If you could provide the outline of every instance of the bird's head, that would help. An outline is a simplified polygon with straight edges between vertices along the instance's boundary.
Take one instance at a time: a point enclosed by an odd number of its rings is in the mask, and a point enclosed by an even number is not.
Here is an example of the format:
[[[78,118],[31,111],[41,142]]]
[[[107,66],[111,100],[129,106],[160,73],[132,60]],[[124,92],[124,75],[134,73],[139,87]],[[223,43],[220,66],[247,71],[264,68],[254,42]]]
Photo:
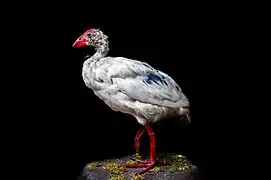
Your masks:
[[[97,48],[103,45],[108,45],[108,37],[105,35],[104,35],[102,31],[98,29],[89,29],[83,33],[74,43],[72,46],[73,47],[79,47],[92,46]]]

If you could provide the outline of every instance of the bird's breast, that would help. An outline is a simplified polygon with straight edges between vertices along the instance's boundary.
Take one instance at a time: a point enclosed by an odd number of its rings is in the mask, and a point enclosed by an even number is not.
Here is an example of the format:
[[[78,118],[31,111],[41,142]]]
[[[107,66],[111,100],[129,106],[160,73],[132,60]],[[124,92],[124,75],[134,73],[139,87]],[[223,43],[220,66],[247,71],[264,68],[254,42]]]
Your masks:
[[[95,64],[91,64],[87,65],[84,64],[82,72],[83,79],[86,85],[93,90],[95,90],[95,91],[104,89],[111,85],[112,85],[112,80],[107,74],[107,73],[106,69],[100,68],[95,66]]]

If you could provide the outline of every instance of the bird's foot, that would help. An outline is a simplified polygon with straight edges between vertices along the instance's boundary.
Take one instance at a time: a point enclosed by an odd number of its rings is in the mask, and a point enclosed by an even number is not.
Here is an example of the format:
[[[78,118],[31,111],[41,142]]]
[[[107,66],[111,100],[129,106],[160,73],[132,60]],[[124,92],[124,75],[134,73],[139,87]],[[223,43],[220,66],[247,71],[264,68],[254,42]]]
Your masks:
[[[146,172],[156,165],[167,165],[168,163],[167,161],[163,160],[155,160],[157,161],[151,160],[148,161],[136,159],[135,161],[138,163],[128,164],[124,165],[128,168],[144,168],[144,169],[136,173],[137,174],[141,174]]]
[[[138,162],[137,160],[138,164],[126,164],[126,167],[129,168],[144,168],[144,169],[136,173],[137,174],[135,175],[144,173],[146,172],[152,168],[156,163],[156,161],[144,161],[138,160]]]
[[[168,161],[164,160],[157,159],[156,161],[155,161],[157,165],[167,165],[170,163]],[[150,161],[142,160],[138,159],[134,160],[138,163],[142,164],[146,164],[150,163]]]
[[[140,153],[137,153],[131,157],[132,160],[138,162],[136,163],[147,164],[151,161],[143,160],[142,161],[142,157],[138,154]],[[166,160],[158,159],[156,161],[157,164],[162,165],[167,165],[170,163]]]

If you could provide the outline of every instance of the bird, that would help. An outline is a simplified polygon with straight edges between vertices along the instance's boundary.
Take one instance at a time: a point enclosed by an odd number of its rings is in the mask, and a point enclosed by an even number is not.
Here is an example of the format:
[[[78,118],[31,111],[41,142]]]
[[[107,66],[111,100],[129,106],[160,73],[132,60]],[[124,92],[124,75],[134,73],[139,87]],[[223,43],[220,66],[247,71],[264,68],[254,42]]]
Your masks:
[[[88,47],[93,47],[96,51],[92,56],[88,55],[83,64],[82,71],[82,75],[85,85],[91,89],[95,95],[114,111],[132,115],[142,126],[142,128],[138,130],[134,139],[136,153],[139,153],[140,142],[140,138],[145,131],[150,136],[150,151],[149,160],[145,161],[138,159],[136,164],[126,164],[126,168],[143,168],[135,174],[141,174],[146,172],[159,163],[163,164],[165,161],[161,162],[156,158],[155,143],[155,134],[153,130],[152,125],[157,122],[164,119],[168,119],[172,117],[180,117],[180,119],[184,119],[186,123],[191,123],[191,118],[189,109],[190,105],[189,100],[180,87],[169,75],[155,68],[148,63],[133,59],[122,57],[113,57],[107,56],[109,49],[109,43],[108,36],[101,30],[97,28],[89,28],[79,37],[75,41],[72,46],[73,48]]]

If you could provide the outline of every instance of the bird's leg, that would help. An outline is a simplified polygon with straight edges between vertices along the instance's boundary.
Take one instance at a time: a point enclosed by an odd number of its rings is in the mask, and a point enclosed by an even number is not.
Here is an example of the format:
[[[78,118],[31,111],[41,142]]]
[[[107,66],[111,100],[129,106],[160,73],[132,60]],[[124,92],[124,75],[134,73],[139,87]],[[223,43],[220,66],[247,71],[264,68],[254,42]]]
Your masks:
[[[144,127],[139,130],[138,131],[135,137],[134,142],[135,140],[135,145],[136,153],[139,153],[140,141],[139,140],[143,133],[144,133],[145,129]]]
[[[138,159],[137,155],[139,155],[140,141],[139,141],[141,136],[142,136],[145,131],[145,130],[144,126],[143,128],[139,129],[136,135],[134,140],[135,144],[136,153],[135,157],[131,158],[137,162],[142,163],[147,163],[149,162]]]
[[[134,140],[135,141],[135,145],[136,153],[139,154],[140,141],[139,141],[141,136],[142,136],[145,131],[145,128],[144,127],[138,130]],[[139,163],[147,164],[149,161],[137,159],[137,157],[133,157],[132,159]],[[167,164],[167,162],[162,160],[157,160],[158,164]]]
[[[150,159],[148,163],[146,164],[145,165],[146,168],[145,168],[137,173],[137,174],[141,174],[147,171],[152,168],[155,164],[156,160],[155,143],[155,135],[151,126],[149,125],[145,125],[145,128],[150,138]]]
[[[127,164],[126,167],[135,168],[145,167],[144,169],[136,173],[137,174],[141,174],[147,171],[153,167],[157,161],[156,161],[155,144],[155,137],[152,127],[150,125],[146,125],[145,128],[150,138],[150,157],[149,161],[142,161],[141,163],[140,159],[138,162],[142,164]]]

